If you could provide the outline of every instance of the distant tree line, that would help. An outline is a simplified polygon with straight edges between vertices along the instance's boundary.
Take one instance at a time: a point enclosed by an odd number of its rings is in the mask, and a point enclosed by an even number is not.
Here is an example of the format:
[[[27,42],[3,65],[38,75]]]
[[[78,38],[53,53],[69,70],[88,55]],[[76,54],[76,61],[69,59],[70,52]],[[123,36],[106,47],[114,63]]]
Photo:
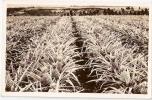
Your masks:
[[[9,15],[14,14],[14,13],[24,9],[26,8],[7,8],[7,15]]]
[[[135,8],[131,7],[127,6],[129,7],[116,9],[112,8],[80,8],[76,9],[72,8],[62,9],[40,9],[24,8],[8,8],[7,11],[7,15],[9,16],[13,15],[14,16],[25,15],[30,16],[28,15],[35,16],[74,16],[79,15],[77,16],[92,15],[149,15],[149,9],[147,8],[140,8],[140,7],[137,9],[133,9]]]
[[[121,10],[109,9],[111,8],[104,9],[103,14],[106,15],[149,15],[149,9],[147,8],[142,9],[144,8],[140,9],[142,8],[138,7],[140,8],[136,10],[132,7],[126,7],[125,9],[123,8],[119,9]]]

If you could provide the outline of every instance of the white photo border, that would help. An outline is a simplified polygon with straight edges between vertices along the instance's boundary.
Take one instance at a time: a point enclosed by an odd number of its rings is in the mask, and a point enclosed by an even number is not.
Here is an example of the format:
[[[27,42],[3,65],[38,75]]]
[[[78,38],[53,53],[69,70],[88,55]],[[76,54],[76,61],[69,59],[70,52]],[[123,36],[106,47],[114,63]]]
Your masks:
[[[148,67],[148,93],[146,94],[111,94],[93,93],[58,93],[40,92],[5,92],[5,78],[6,72],[5,68],[6,50],[6,13],[7,5],[10,3],[4,0],[3,4],[2,5],[3,10],[2,15],[2,27],[1,41],[1,46],[2,48],[0,53],[1,53],[0,67],[1,73],[1,85],[0,83],[1,89],[0,93],[1,91],[2,96],[22,96],[39,97],[76,97],[81,98],[79,97],[94,98],[123,98],[127,99],[132,98],[151,98],[152,96],[152,77],[152,58],[152,0],[149,0],[149,4],[148,5],[140,4],[137,3],[137,5],[135,4],[125,5],[123,2],[122,6],[147,6],[149,9],[149,47],[148,54],[149,52]],[[108,1],[107,3],[106,0],[103,0],[106,3],[104,4],[109,4],[110,6],[114,6],[121,5],[122,2],[118,3],[119,2],[115,3],[114,0],[107,0]],[[34,3],[39,4],[39,1],[44,1],[42,0],[30,0],[33,4]],[[22,1],[22,4],[29,4],[29,2],[24,3],[25,0],[19,0],[17,1]],[[133,0],[121,0],[124,1],[129,2]],[[45,0],[48,1],[50,4],[51,2],[51,0]],[[62,5],[63,6],[61,2],[59,2],[57,3]],[[86,1],[88,0],[84,0],[82,1]],[[56,1],[62,1],[60,0],[59,0]],[[63,1],[64,3],[64,0],[61,0]],[[80,2],[78,0],[76,1]],[[95,3],[96,0],[94,0]],[[112,2],[110,3],[109,3],[110,1]],[[118,1],[120,0],[115,0]],[[27,0],[28,2],[29,0]],[[72,2],[72,0],[70,1]],[[141,0],[143,1],[145,0]],[[66,4],[65,6],[67,6]],[[18,0],[15,0],[16,1]],[[74,1],[76,0],[73,0]],[[34,2],[35,1],[37,2]]]

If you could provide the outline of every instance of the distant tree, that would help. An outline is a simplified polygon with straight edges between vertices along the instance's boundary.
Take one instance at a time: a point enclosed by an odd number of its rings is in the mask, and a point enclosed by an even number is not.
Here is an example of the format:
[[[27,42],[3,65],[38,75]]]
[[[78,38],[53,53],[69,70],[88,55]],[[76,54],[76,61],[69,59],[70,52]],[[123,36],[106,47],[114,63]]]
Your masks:
[[[130,10],[134,11],[134,8],[132,7],[131,6]]]
[[[118,15],[121,15],[122,14],[121,11],[118,11]]]
[[[99,10],[98,8],[96,11],[95,9],[95,15],[98,15],[100,11]]]
[[[140,10],[142,8],[139,7],[138,9]]]
[[[114,11],[115,15],[119,15],[119,11],[115,11],[115,13]]]
[[[146,15],[149,15],[149,11],[147,7],[146,9],[145,7],[144,12]]]
[[[123,8],[121,8],[121,13],[122,15],[125,14],[125,9]]]
[[[107,15],[107,10],[105,8],[103,11],[104,16],[105,15]]]
[[[73,16],[73,13],[71,9],[70,12],[70,16]]]
[[[79,15],[82,16],[83,12],[81,11],[80,10]]]
[[[141,15],[145,15],[145,10],[143,8],[140,12]]]
[[[134,11],[133,14],[134,15],[138,15],[139,14],[138,11]]]
[[[107,14],[111,15],[111,9],[109,7],[107,10]]]
[[[130,10],[131,9],[128,5],[128,7],[126,7],[126,10]]]

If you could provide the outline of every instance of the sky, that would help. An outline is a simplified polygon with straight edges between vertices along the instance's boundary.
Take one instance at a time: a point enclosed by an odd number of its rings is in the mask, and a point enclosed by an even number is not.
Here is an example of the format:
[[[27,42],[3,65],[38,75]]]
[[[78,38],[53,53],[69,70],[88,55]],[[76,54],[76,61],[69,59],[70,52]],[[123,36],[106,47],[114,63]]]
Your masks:
[[[74,5],[80,6],[85,5],[83,6],[90,5],[106,6],[129,6],[127,5],[132,6],[149,6],[150,2],[152,5],[152,0],[6,0],[8,5],[14,6],[14,3],[16,7],[19,6],[23,6],[23,5],[20,4],[24,4],[24,6],[69,6]]]

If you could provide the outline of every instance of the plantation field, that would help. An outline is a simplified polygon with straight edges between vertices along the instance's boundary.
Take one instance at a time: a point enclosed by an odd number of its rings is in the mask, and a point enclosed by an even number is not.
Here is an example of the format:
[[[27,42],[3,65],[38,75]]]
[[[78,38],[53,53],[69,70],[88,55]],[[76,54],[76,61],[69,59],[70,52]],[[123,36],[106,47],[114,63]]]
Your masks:
[[[7,19],[6,50],[6,91],[13,92],[65,92],[88,93],[105,93],[128,94],[146,94],[148,86],[147,84],[148,80],[148,40],[149,27],[148,25],[149,19],[147,15],[102,15],[98,16],[31,16],[8,16]]]

